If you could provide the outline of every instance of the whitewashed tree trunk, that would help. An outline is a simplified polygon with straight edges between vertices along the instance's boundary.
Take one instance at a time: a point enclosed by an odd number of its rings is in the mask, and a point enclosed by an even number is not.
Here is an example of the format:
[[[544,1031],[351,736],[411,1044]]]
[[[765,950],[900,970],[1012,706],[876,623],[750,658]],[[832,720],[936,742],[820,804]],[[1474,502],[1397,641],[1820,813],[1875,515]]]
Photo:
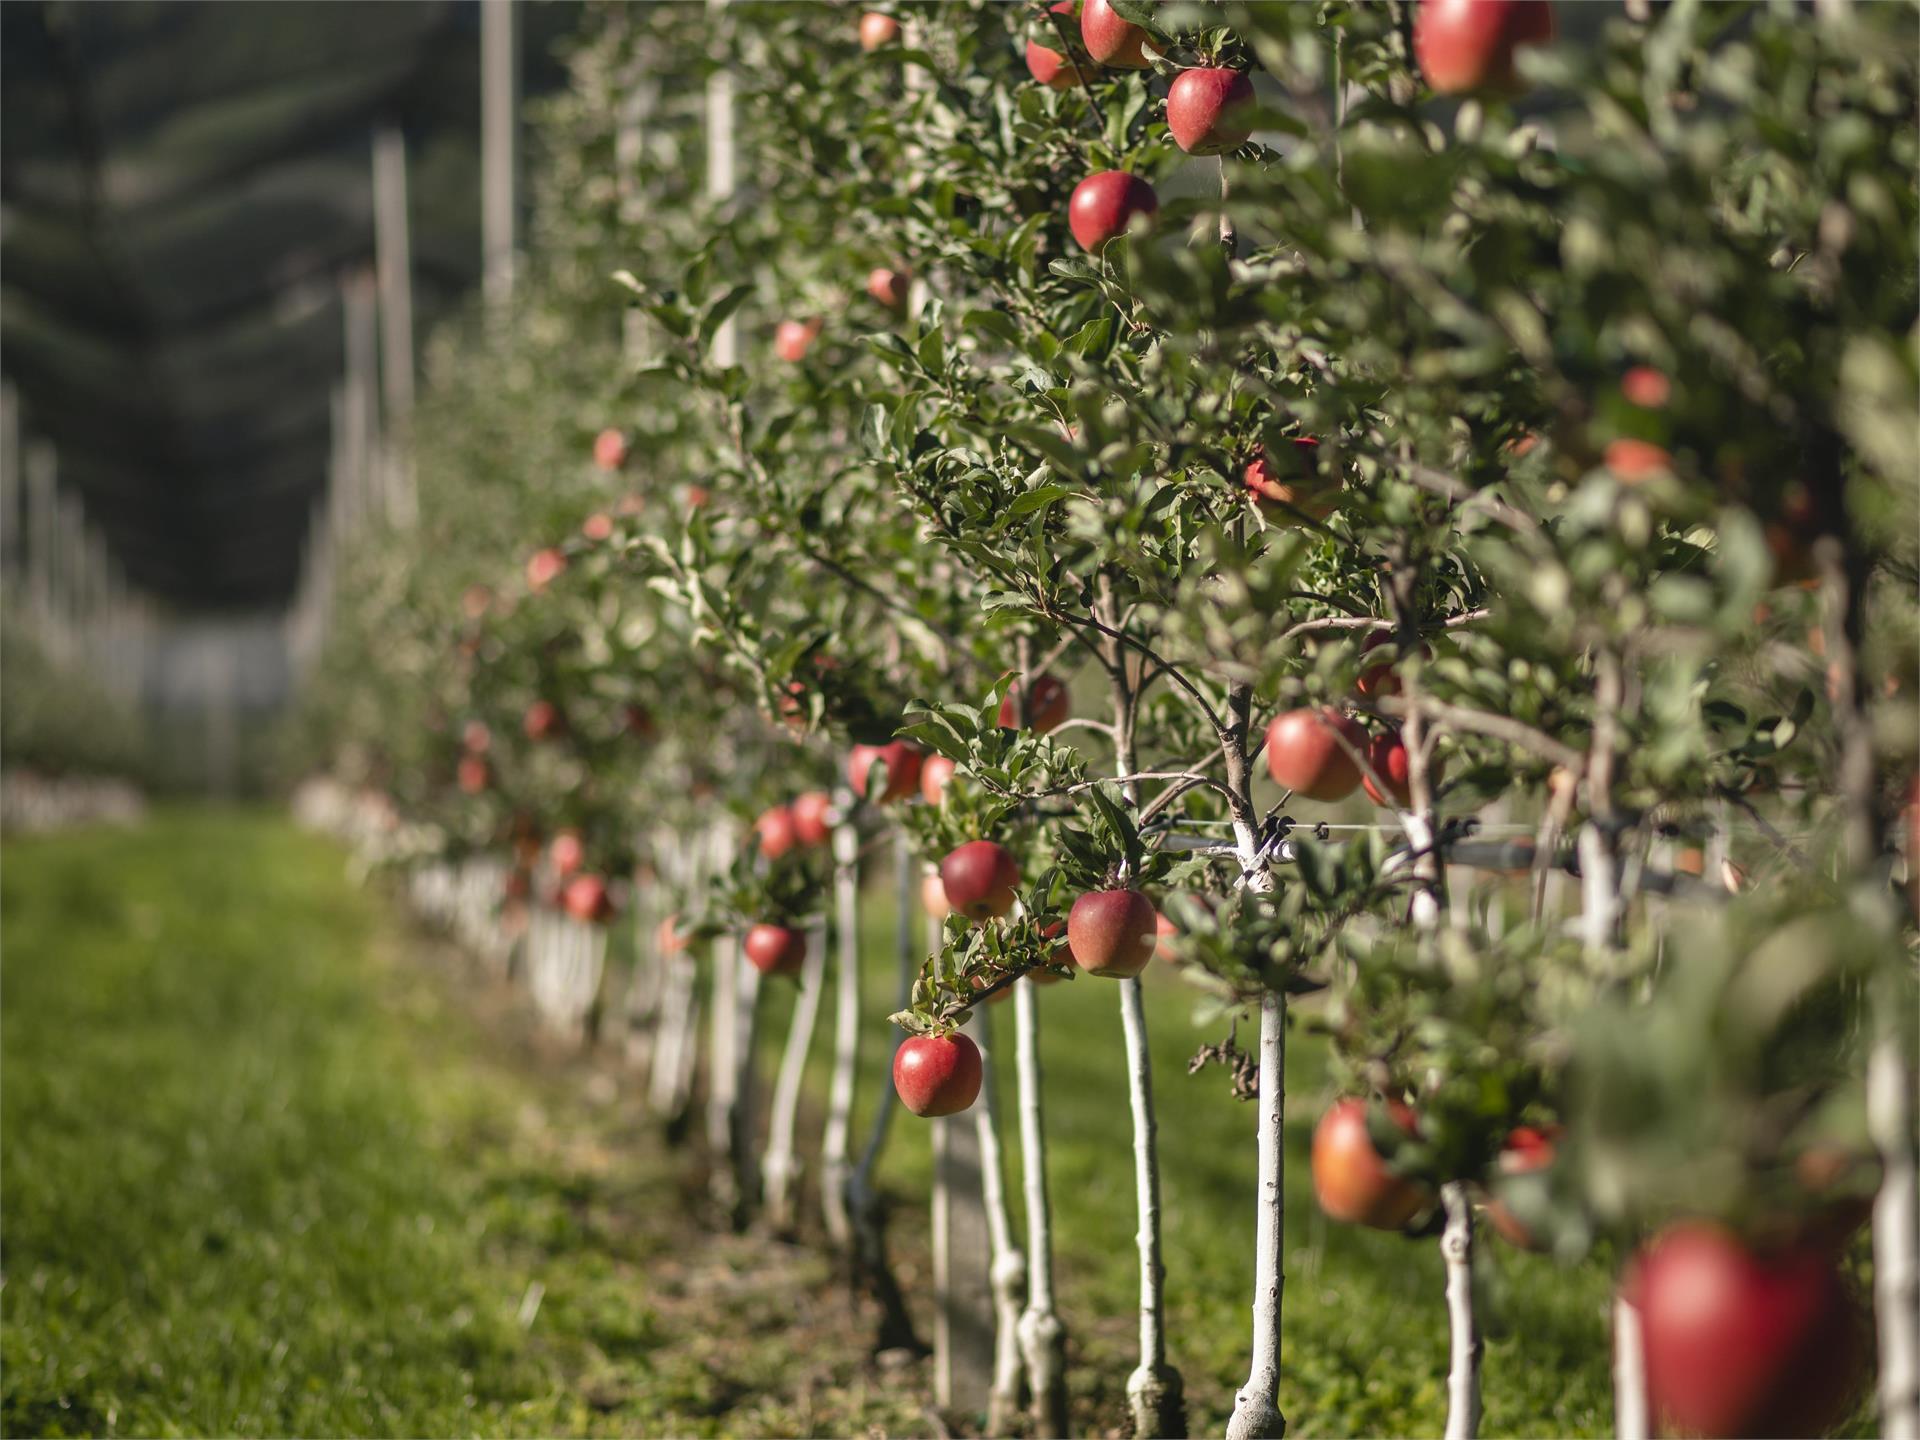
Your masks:
[[[809,928],[808,948],[772,1103],[769,1143],[764,1164],[765,1204],[767,1222],[776,1233],[790,1233],[796,1226],[794,1188],[801,1168],[794,1145],[798,1107],[824,985],[826,957],[826,927],[823,919]]]
[[[1258,1069],[1258,1195],[1253,1313],[1252,1359],[1248,1382],[1238,1393],[1226,1433],[1229,1440],[1277,1440],[1285,1434],[1285,1421],[1277,1403],[1280,1374],[1281,1322],[1284,1280],[1282,1242],[1284,1211],[1284,1110],[1285,996],[1275,990],[1262,995]]]
[[[740,960],[737,940],[727,934],[713,940],[710,961],[708,1067],[706,1121],[706,1137],[711,1162],[709,1188],[715,1203],[730,1215],[740,1200],[735,1169],[731,1161],[736,1092],[739,1075],[736,1053]]]
[[[1474,1221],[1471,1199],[1464,1182],[1452,1181],[1441,1187],[1446,1220],[1441,1242],[1450,1338],[1450,1365],[1448,1379],[1448,1412],[1444,1440],[1472,1440],[1477,1435],[1481,1414],[1480,1366],[1483,1347],[1474,1312],[1472,1277]]]
[[[829,1238],[836,1246],[849,1247],[852,1237],[848,1206],[851,1124],[858,1065],[861,1011],[858,854],[859,834],[851,820],[843,821],[833,832],[835,916],[838,943],[833,1064],[822,1148],[821,1173],[823,1214]],[[835,808],[846,815],[850,796],[843,792],[835,801]]]
[[[984,1069],[981,1101],[973,1110],[981,1162],[983,1194],[989,1230],[990,1274],[995,1312],[995,1360],[988,1407],[987,1434],[999,1436],[1009,1431],[1022,1406],[1025,1375],[1018,1328],[1026,1286],[1027,1265],[1025,1255],[1015,1242],[1006,1196],[993,1068],[995,1062],[991,1015],[983,1011],[977,1022]]]
[[[1185,1412],[1181,1375],[1166,1360],[1160,1191],[1157,1152],[1157,1127],[1152,1096],[1151,1066],[1141,982],[1137,977],[1119,981],[1120,1003],[1126,1050],[1133,1127],[1139,1272],[1139,1362],[1126,1382],[1136,1437],[1171,1437],[1185,1434]]]
[[[733,1172],[735,1202],[732,1216],[736,1227],[742,1226],[761,1192],[756,1137],[758,1092],[757,1047],[763,974],[740,954],[736,958],[736,993],[733,1020],[736,1075],[729,1125],[729,1165]]]
[[[1065,1436],[1067,1430],[1065,1360],[1065,1331],[1054,1307],[1051,1219],[1047,1184],[1036,986],[1027,982],[1015,985],[1016,1055],[1027,1228],[1029,1293],[1027,1305],[1019,1320],[1018,1332],[1030,1385],[1033,1433],[1045,1437]]]
[[[985,1185],[977,1124],[973,1115],[939,1117],[932,1121],[934,1160],[931,1211],[936,1299],[935,1360],[935,1395],[938,1406],[972,1417],[989,1407],[995,1367],[993,1291],[991,1281],[992,1232],[985,1208]],[[943,922],[930,916],[924,921],[928,953],[937,952],[944,940]],[[984,1007],[975,1008],[961,1032],[979,1044],[984,1036]]]
[[[1642,1335],[1638,1311],[1623,1297],[1616,1295],[1613,1307],[1613,1376],[1615,1399],[1615,1440],[1647,1440],[1650,1433]]]
[[[1920,1435],[1920,1250],[1920,1212],[1916,1208],[1916,1174],[1914,1150],[1914,1074],[1900,1024],[1900,987],[1888,985],[1877,1021],[1880,1029],[1869,1056],[1867,1082],[1868,1123],[1884,1169],[1872,1216],[1875,1297],[1879,1352],[1878,1395],[1882,1434],[1889,1440],[1916,1440]]]

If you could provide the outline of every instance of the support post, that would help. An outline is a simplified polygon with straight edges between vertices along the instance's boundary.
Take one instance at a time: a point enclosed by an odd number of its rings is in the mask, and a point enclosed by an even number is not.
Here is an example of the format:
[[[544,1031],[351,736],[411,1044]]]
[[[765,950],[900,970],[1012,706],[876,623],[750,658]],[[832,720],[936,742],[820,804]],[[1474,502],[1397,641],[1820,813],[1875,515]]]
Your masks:
[[[517,114],[519,95],[516,22],[513,0],[481,0],[481,129],[483,284],[488,303],[500,309],[511,299],[515,275],[517,179]]]

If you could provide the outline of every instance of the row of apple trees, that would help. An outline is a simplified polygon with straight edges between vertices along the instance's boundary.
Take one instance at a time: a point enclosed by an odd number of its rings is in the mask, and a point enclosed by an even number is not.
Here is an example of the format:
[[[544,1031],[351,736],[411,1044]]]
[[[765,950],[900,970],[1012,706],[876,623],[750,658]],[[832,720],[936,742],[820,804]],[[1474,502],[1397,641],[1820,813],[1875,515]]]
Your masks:
[[[569,91],[546,114],[537,226],[513,309],[437,340],[420,434],[420,525],[360,550],[311,718],[333,767],[434,828],[438,856],[515,855],[506,898],[601,920],[626,903],[677,912],[637,965],[726,934],[768,975],[800,970],[839,830],[870,849],[889,831],[940,875],[929,904],[952,912],[894,1020],[898,1097],[925,1116],[967,1111],[983,1071],[963,1024],[983,1002],[1012,997],[1026,1163],[1039,1161],[1036,984],[1111,984],[1130,1067],[1141,1291],[1141,1355],[1127,1386],[1136,1434],[1185,1434],[1177,1338],[1167,1335],[1143,969],[1166,965],[1226,1014],[1258,1016],[1255,1050],[1222,1049],[1249,1110],[1251,1354],[1228,1434],[1283,1433],[1283,1052],[1290,1027],[1328,1033],[1347,1087],[1313,1131],[1314,1192],[1329,1218],[1435,1238],[1447,1262],[1448,1435],[1477,1430],[1481,1344],[1470,1271],[1483,1228],[1572,1262],[1601,1245],[1624,1257],[1614,1321],[1618,1433],[1813,1434],[1845,1422],[1876,1383],[1886,1433],[1920,1428],[1914,1192],[1912,866],[1916,667],[1916,22],[1905,6],[1552,7],[1540,0],[1386,3],[784,6],[736,3],[591,11]],[[1027,1192],[1024,1290],[1004,1311],[995,1428],[1025,1394],[1036,1434],[1068,1426],[1044,1184]],[[732,816],[732,860],[697,882],[671,852]]]

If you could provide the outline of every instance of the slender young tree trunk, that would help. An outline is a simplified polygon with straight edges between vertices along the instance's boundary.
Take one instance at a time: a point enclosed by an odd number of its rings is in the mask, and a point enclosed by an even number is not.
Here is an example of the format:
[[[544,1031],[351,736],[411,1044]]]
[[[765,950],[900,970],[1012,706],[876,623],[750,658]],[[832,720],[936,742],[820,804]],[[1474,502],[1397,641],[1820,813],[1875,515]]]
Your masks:
[[[706,1135],[710,1161],[709,1189],[714,1202],[730,1216],[741,1200],[733,1158],[735,1104],[739,1074],[736,1051],[738,1035],[738,985],[741,967],[738,943],[732,935],[716,937],[710,951],[711,970],[706,1123]]]
[[[1030,983],[1015,984],[1016,1056],[1028,1242],[1029,1301],[1019,1320],[1018,1333],[1030,1383],[1032,1429],[1038,1437],[1061,1437],[1067,1434],[1064,1328],[1055,1311],[1053,1285],[1051,1219],[1046,1175],[1039,1042],[1039,1023],[1035,987]]]
[[[731,1218],[736,1229],[743,1227],[760,1195],[760,1177],[756,1144],[758,1085],[757,1052],[763,974],[741,956],[736,961],[736,990],[734,1018],[736,1079],[729,1121],[729,1164],[733,1172],[735,1201]]]
[[[981,1100],[974,1112],[982,1170],[983,1194],[989,1227],[990,1273],[996,1315],[994,1372],[989,1401],[987,1435],[1004,1435],[1011,1427],[1023,1404],[1025,1374],[1018,1330],[1026,1284],[1027,1267],[1025,1254],[1015,1243],[1006,1197],[995,1090],[991,1016],[984,1011],[976,1020],[985,1067]]]
[[[1474,1228],[1471,1199],[1464,1182],[1452,1181],[1441,1187],[1446,1219],[1441,1244],[1446,1280],[1445,1290],[1450,1324],[1450,1365],[1448,1383],[1448,1413],[1444,1440],[1472,1440],[1478,1433],[1481,1414],[1480,1374],[1482,1343],[1474,1312],[1472,1271]]]
[[[848,1205],[851,1121],[858,1065],[860,1008],[858,831],[849,818],[837,826],[833,832],[835,919],[838,945],[833,1065],[822,1149],[821,1176],[823,1213],[830,1241],[841,1248],[850,1246],[852,1239]],[[846,816],[850,797],[843,792],[835,801],[835,808]]]
[[[769,1144],[763,1165],[766,1218],[774,1233],[789,1234],[795,1229],[794,1185],[801,1170],[794,1145],[799,1100],[824,985],[826,929],[823,919],[810,927],[807,952],[772,1104]]]
[[[1643,1345],[1639,1313],[1623,1296],[1616,1295],[1613,1305],[1613,1370],[1616,1440],[1647,1440],[1650,1435]]]

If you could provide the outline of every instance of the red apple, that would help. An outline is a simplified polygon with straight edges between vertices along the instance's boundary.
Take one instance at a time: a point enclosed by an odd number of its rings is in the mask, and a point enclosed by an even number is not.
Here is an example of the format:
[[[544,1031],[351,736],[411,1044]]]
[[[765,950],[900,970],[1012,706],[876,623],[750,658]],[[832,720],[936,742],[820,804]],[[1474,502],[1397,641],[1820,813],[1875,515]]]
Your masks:
[[[564,732],[565,726],[564,718],[555,703],[543,699],[531,703],[523,715],[523,730],[528,739],[538,742],[553,738]]]
[[[621,711],[621,721],[623,730],[628,734],[641,739],[650,739],[656,733],[656,725],[650,711],[643,705],[636,702],[628,702]]]
[[[866,289],[871,298],[886,308],[897,312],[904,309],[907,303],[911,279],[907,272],[885,267],[877,267],[870,271],[866,281]]]
[[[1108,0],[1085,0],[1080,17],[1080,33],[1088,53],[1095,61],[1112,68],[1145,69],[1149,64],[1141,50],[1148,36],[1143,28],[1125,20],[1114,10]]]
[[[1372,738],[1367,745],[1368,762],[1387,787],[1385,797],[1369,777],[1362,776],[1362,788],[1370,800],[1382,807],[1388,806],[1390,796],[1393,803],[1404,809],[1411,805],[1409,756],[1399,729],[1391,729]],[[1436,763],[1429,763],[1430,783],[1437,784],[1441,777],[1441,767]]]
[[[811,847],[827,843],[830,833],[831,798],[826,791],[809,791],[798,796],[789,807],[796,838],[801,845]]]
[[[583,923],[594,923],[611,918],[613,907],[605,882],[599,875],[583,874],[570,879],[562,893],[562,906],[571,917]]]
[[[919,782],[922,795],[928,804],[938,806],[943,802],[946,786],[957,768],[956,762],[944,756],[932,755],[926,758],[921,768]]]
[[[1420,0],[1413,23],[1413,50],[1421,72],[1433,92],[1450,95],[1485,90],[1512,92],[1520,87],[1514,65],[1514,54],[1519,45],[1551,43],[1556,31],[1550,0]]]
[[[1640,1313],[1649,1404],[1668,1429],[1706,1436],[1809,1436],[1823,1434],[1845,1415],[1864,1370],[1867,1329],[1839,1271],[1836,1257],[1824,1247],[1791,1245],[1763,1253],[1754,1251],[1728,1230],[1705,1221],[1684,1221],[1668,1227],[1634,1258],[1622,1283],[1622,1295]]]
[[[1057,90],[1069,90],[1079,83],[1081,76],[1077,54],[1072,61],[1060,51],[1043,44],[1037,39],[1029,38],[1025,54],[1027,67],[1034,80]],[[1050,7],[1052,13],[1066,16],[1071,20],[1075,13],[1074,0],[1061,0]],[[1040,28],[1040,33],[1054,34],[1053,22]],[[1064,28],[1071,34],[1070,25]]]
[[[1658,409],[1664,408],[1670,399],[1672,387],[1669,379],[1661,370],[1646,366],[1635,366],[1625,372],[1620,383],[1622,395],[1632,404],[1641,408]]]
[[[760,853],[769,859],[776,859],[792,850],[798,842],[797,828],[791,811],[786,806],[774,806],[762,812],[755,822],[755,829],[758,835]]]
[[[1363,669],[1356,681],[1355,688],[1357,693],[1365,697],[1396,696],[1402,692],[1402,682],[1392,667],[1400,658],[1397,651],[1387,663],[1370,665]],[[1360,653],[1363,657],[1375,650],[1396,644],[1394,632],[1387,630],[1376,630],[1363,642]],[[1431,647],[1423,643],[1417,648],[1422,659],[1432,659]]]
[[[579,833],[573,830],[564,830],[556,835],[549,846],[549,859],[556,874],[565,878],[581,868],[585,858],[584,843]]]
[[[957,912],[976,922],[1006,915],[1013,906],[1020,875],[1012,855],[999,843],[982,839],[965,843],[952,850],[940,863],[940,876],[947,901]]]
[[[617,471],[622,468],[628,458],[629,450],[627,438],[620,429],[609,427],[599,432],[593,443],[593,457],[595,465],[603,471]]]
[[[1201,156],[1222,154],[1245,144],[1252,132],[1251,122],[1244,118],[1256,99],[1251,80],[1241,71],[1220,67],[1200,67],[1183,70],[1173,81],[1168,94],[1166,114],[1169,129],[1182,151]]]
[[[456,771],[458,788],[467,795],[483,793],[490,785],[491,775],[489,763],[481,756],[474,753],[462,756],[457,763]]]
[[[1666,449],[1647,441],[1624,436],[1608,443],[1603,453],[1605,467],[1625,483],[1637,484],[1649,478],[1672,471],[1672,457]]]
[[[1067,930],[1068,947],[1075,965],[1095,976],[1123,979],[1138,976],[1152,959],[1157,937],[1157,913],[1148,898],[1137,890],[1121,889],[1082,894],[1069,910]]]
[[[1323,1212],[1333,1220],[1387,1230],[1402,1229],[1429,1201],[1426,1187],[1390,1171],[1374,1146],[1368,1131],[1367,1102],[1350,1096],[1336,1102],[1322,1117],[1314,1132],[1311,1150],[1311,1170],[1316,1198]],[[1415,1118],[1407,1105],[1389,1100],[1387,1109],[1392,1122],[1409,1135],[1417,1133]]]
[[[870,53],[892,44],[900,38],[901,26],[894,17],[880,12],[869,11],[862,14],[858,31],[860,45],[863,50]]]
[[[910,795],[918,785],[924,754],[907,741],[894,741],[884,745],[854,745],[851,749],[848,766],[849,783],[857,795],[868,799],[868,781],[871,768],[882,761],[888,766],[885,792],[873,798],[874,803],[882,804]]]
[[[800,930],[784,925],[761,923],[748,929],[743,945],[744,953],[751,964],[764,975],[791,976],[800,973],[806,954],[806,937]]]
[[[604,512],[596,512],[582,522],[581,531],[582,536],[589,541],[597,543],[603,542],[610,538],[614,529],[612,517]]]
[[[1328,707],[1283,712],[1269,724],[1266,740],[1266,759],[1271,778],[1297,796],[1322,801],[1337,801],[1352,793],[1361,780],[1358,766],[1341,741],[1342,736],[1356,750],[1364,751],[1368,744],[1366,733],[1353,720]]]
[[[776,327],[774,339],[775,352],[780,359],[795,364],[804,359],[821,330],[821,323],[817,320],[783,320]]]
[[[943,921],[952,911],[941,877],[938,872],[930,872],[922,876],[920,894],[923,910],[931,919]]]
[[[1033,680],[1031,700],[1027,704],[1032,731],[1037,734],[1045,734],[1055,729],[1069,717],[1071,697],[1067,686],[1052,674],[1042,673]],[[1020,712],[1022,704],[1022,681],[1016,680],[1003,698],[997,714],[997,723],[1000,728],[1020,729]]]
[[[1497,1175],[1501,1178],[1531,1174],[1550,1168],[1555,1160],[1558,1140],[1562,1132],[1559,1127],[1538,1128],[1530,1126],[1519,1126],[1510,1131],[1496,1162]],[[1486,1216],[1496,1233],[1519,1250],[1537,1251],[1545,1248],[1533,1231],[1516,1217],[1497,1191],[1486,1204]]]
[[[469,754],[484,755],[491,749],[491,729],[482,721],[474,719],[466,722],[463,728],[463,747]]]
[[[1328,484],[1318,473],[1318,440],[1312,437],[1296,437],[1279,460],[1264,448],[1243,470],[1243,482],[1253,499],[1291,507],[1316,520],[1323,519],[1332,512],[1337,499],[1338,483]]]
[[[1090,174],[1076,186],[1070,199],[1068,211],[1069,227],[1076,241],[1086,250],[1097,252],[1113,239],[1127,232],[1130,223],[1136,215],[1150,217],[1157,213],[1159,206],[1156,192],[1148,182],[1127,172],[1111,170]]]
[[[893,1066],[894,1087],[906,1109],[920,1117],[936,1117],[957,1114],[969,1108],[978,1097],[983,1077],[982,1059],[975,1043],[963,1034],[908,1037],[896,1050]]]
[[[542,591],[567,568],[566,557],[557,548],[549,547],[535,552],[526,565],[526,580],[531,591],[538,593]]]

